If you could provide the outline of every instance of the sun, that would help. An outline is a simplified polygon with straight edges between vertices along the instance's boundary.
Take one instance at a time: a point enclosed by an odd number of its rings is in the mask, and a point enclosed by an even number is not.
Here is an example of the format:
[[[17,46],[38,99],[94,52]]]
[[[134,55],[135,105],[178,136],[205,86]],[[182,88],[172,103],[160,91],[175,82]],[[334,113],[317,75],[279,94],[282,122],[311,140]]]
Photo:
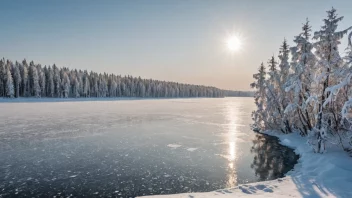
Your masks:
[[[236,36],[233,36],[229,37],[226,41],[227,46],[230,51],[234,52],[239,50],[240,49],[241,49],[242,44],[240,39],[238,39],[240,38]]]

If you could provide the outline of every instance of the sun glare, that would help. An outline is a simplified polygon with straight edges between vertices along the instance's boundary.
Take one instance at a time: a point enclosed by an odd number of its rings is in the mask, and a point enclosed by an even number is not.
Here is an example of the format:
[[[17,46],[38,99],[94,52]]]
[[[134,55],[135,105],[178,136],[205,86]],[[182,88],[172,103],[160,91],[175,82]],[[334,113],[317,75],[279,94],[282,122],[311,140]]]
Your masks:
[[[242,44],[240,39],[236,36],[232,36],[228,38],[226,42],[228,49],[233,52],[238,51],[240,49],[241,49]]]

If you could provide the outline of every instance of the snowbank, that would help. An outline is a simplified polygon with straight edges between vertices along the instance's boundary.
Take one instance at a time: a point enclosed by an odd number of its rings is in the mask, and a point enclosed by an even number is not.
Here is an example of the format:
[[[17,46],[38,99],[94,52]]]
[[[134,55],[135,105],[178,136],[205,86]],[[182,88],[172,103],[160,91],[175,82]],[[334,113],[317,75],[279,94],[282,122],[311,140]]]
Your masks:
[[[300,159],[294,169],[288,173],[284,178],[275,180],[242,185],[230,189],[226,189],[203,193],[188,193],[172,195],[162,195],[156,197],[161,198],[165,197],[172,198],[197,198],[220,197],[313,197],[352,197],[352,158],[340,149],[329,148],[328,152],[324,154],[317,154],[313,153],[311,148],[305,143],[305,139],[296,134],[280,135],[270,131],[265,134],[276,136],[280,139],[281,144],[285,145],[294,149],[296,153],[300,155]]]

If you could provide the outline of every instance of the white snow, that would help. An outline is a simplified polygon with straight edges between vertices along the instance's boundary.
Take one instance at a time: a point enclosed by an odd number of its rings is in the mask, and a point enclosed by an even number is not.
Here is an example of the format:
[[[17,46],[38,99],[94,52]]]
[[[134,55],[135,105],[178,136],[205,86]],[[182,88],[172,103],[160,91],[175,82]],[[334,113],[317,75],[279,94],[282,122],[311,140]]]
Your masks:
[[[286,135],[279,135],[276,133],[271,131],[267,131],[266,134],[277,136],[280,140],[281,144],[294,148],[296,153],[300,155],[300,159],[294,169],[288,173],[284,178],[268,181],[240,185],[233,188],[201,193],[187,193],[171,195],[162,195],[156,196],[161,198],[165,197],[170,198],[197,198],[220,197],[347,197],[352,197],[352,158],[346,153],[337,148],[329,148],[329,152],[324,154],[318,154],[313,152],[311,148],[307,145],[302,137],[295,133]],[[154,196],[146,196],[150,198]]]
[[[199,148],[188,148],[187,151],[193,152],[194,151],[198,149]]]
[[[168,144],[167,146],[171,148],[177,149],[175,148],[181,147],[181,145],[175,144]]]

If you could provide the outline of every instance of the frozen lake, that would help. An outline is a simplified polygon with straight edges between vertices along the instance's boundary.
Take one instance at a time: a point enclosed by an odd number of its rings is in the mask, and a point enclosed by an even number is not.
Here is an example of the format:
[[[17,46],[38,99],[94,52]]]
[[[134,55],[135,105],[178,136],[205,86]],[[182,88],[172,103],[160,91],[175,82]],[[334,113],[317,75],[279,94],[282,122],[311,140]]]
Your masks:
[[[253,98],[229,98],[207,99],[194,99],[138,100],[66,102],[4,103],[0,103],[0,197],[13,196],[39,197],[70,196],[132,197],[143,195],[209,191],[232,187],[238,184],[272,179],[281,177],[295,165],[297,157],[292,150],[278,144],[275,138],[259,135],[250,130],[251,113],[254,108]]]

